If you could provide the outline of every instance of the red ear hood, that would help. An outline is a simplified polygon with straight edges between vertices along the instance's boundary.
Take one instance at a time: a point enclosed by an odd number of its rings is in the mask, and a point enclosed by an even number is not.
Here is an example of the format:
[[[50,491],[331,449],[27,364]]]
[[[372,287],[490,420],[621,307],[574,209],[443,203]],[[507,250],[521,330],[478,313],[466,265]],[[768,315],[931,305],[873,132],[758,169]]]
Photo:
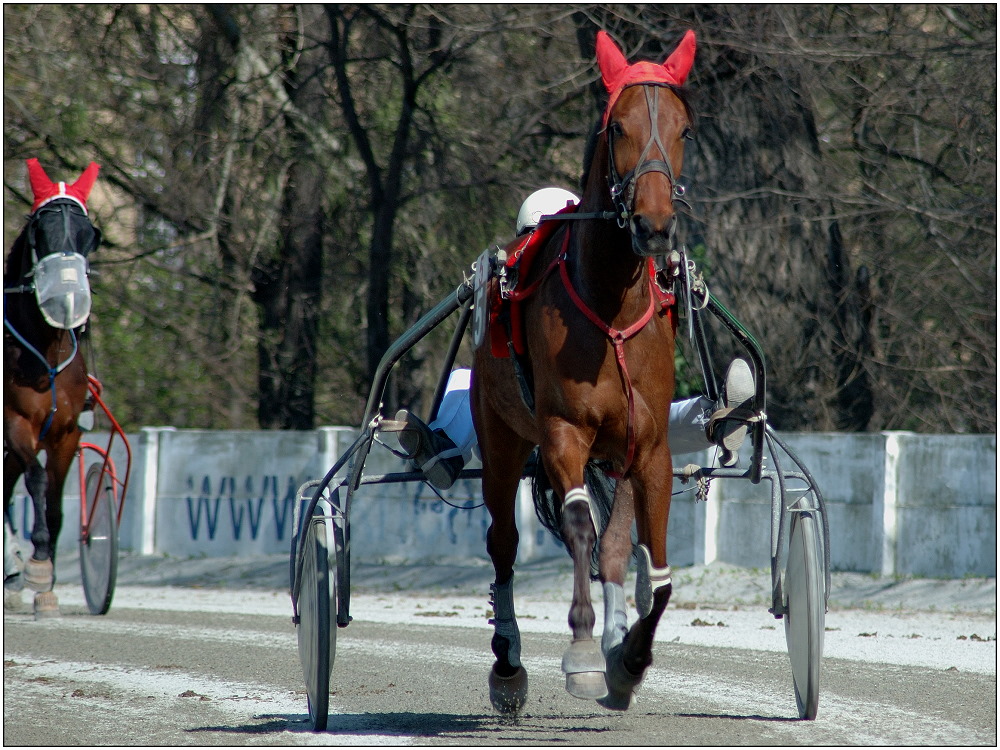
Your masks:
[[[600,30],[597,37],[596,54],[603,82],[609,94],[609,101],[603,117],[605,126],[615,102],[623,89],[628,86],[647,82],[662,83],[678,86],[683,85],[692,67],[696,49],[695,35],[693,30],[688,30],[677,47],[662,64],[647,62],[640,62],[629,65],[622,51],[605,31]]]
[[[27,159],[28,172],[34,198],[32,209],[33,213],[50,201],[62,197],[69,198],[79,203],[86,213],[86,202],[95,183],[100,167],[95,162],[91,162],[74,184],[67,186],[65,182],[53,183],[45,172],[36,158]]]

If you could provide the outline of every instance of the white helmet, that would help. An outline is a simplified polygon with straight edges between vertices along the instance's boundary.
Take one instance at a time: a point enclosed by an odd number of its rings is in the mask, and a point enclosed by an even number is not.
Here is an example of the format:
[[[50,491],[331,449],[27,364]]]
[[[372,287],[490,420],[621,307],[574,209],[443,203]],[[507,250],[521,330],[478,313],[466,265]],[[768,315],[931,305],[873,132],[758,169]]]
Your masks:
[[[533,229],[537,226],[542,216],[554,214],[563,209],[570,204],[578,204],[580,199],[570,191],[560,188],[550,187],[535,191],[522,203],[517,217],[516,228],[517,235],[521,235],[526,231]]]

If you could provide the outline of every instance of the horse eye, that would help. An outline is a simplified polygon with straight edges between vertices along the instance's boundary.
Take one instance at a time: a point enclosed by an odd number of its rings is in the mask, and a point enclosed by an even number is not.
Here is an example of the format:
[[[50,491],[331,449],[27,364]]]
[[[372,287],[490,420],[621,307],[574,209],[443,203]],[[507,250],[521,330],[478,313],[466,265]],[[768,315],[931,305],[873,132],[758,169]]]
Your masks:
[[[623,129],[621,123],[617,121],[613,121],[609,126],[610,134],[614,137],[620,137],[623,133]]]
[[[681,139],[688,140],[694,140],[694,134],[692,128],[686,127],[681,135]]]

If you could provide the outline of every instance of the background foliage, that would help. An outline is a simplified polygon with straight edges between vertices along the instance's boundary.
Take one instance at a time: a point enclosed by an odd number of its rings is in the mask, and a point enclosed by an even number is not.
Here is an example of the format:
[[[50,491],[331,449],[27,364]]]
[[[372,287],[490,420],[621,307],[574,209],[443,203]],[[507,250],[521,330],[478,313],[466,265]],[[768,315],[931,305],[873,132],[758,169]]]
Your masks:
[[[685,166],[693,209],[684,230],[713,291],[762,342],[769,360],[769,413],[778,428],[996,432],[996,5],[724,5],[638,6],[616,5],[5,5],[4,9],[4,229],[12,242],[31,203],[23,159],[37,155],[54,179],[73,179],[92,158],[103,168],[90,205],[108,243],[93,257],[92,369],[103,379],[118,419],[131,428],[150,423],[211,428],[309,428],[318,424],[357,424],[373,369],[387,345],[456,284],[483,247],[510,239],[519,202],[538,186],[578,187],[584,142],[604,103],[593,62],[593,34],[605,27],[633,58],[664,58],[689,26],[698,34],[698,57],[689,82],[699,120]],[[431,335],[404,360],[386,395],[386,407],[427,408],[450,330]],[[681,355],[683,392],[697,390],[698,374],[685,366]],[[715,353],[721,367],[734,352],[722,338]]]

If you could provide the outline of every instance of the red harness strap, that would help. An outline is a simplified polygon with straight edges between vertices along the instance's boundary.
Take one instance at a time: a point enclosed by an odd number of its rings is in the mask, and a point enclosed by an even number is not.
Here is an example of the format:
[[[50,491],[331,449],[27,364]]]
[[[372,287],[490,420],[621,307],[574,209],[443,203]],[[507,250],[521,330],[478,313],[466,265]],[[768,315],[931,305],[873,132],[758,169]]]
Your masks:
[[[578,309],[611,340],[615,351],[616,359],[624,381],[627,400],[627,451],[622,474],[608,474],[614,478],[619,478],[627,474],[634,459],[636,444],[634,421],[635,411],[634,394],[627,366],[624,348],[624,342],[642,330],[652,318],[658,307],[666,310],[675,328],[676,322],[672,308],[675,303],[674,294],[660,290],[654,281],[655,269],[651,257],[649,261],[649,277],[650,299],[648,308],[642,317],[624,330],[614,328],[606,324],[594,311],[589,308],[574,288],[568,274],[566,263],[570,233],[566,231],[561,249],[537,280],[524,289],[513,291],[508,298],[518,303],[533,294],[548,275],[558,266],[564,287]]]
[[[650,278],[650,300],[648,308],[642,317],[624,330],[614,328],[608,325],[589,308],[572,286],[565,263],[560,263],[560,274],[565,288],[571,299],[582,313],[612,341],[617,361],[624,380],[627,399],[627,437],[628,445],[623,470],[617,478],[627,475],[634,457],[636,445],[634,422],[635,407],[633,390],[627,366],[623,342],[642,330],[651,319],[656,309],[656,295],[652,288],[653,282]]]

